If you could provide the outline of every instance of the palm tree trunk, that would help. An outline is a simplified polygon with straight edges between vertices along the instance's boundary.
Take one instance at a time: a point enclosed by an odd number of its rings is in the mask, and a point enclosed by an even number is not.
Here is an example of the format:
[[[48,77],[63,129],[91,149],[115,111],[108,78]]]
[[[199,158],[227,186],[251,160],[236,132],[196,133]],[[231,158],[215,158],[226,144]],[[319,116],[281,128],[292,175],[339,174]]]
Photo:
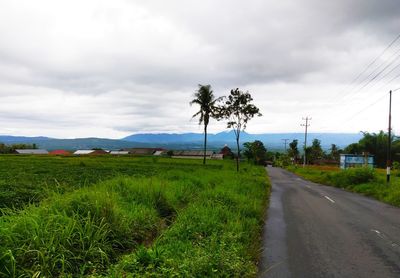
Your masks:
[[[204,149],[203,164],[206,164],[206,154],[207,138],[207,125],[204,125]]]
[[[239,172],[239,161],[240,153],[239,140],[239,136],[236,137],[237,149],[237,155],[236,160],[237,168],[237,172]]]

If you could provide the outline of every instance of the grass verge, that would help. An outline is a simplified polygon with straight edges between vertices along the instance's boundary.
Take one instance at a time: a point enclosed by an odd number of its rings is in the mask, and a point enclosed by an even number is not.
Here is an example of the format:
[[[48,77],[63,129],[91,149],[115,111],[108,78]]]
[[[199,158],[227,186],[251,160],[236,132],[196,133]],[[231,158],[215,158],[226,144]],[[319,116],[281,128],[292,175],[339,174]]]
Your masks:
[[[379,169],[360,168],[356,168],[341,170],[338,168],[314,166],[300,167],[294,166],[290,166],[286,169],[304,178],[317,183],[329,185],[345,189],[354,192],[369,196],[389,204],[400,207],[400,184],[399,173],[394,173],[390,184],[386,184],[386,176],[385,172]]]

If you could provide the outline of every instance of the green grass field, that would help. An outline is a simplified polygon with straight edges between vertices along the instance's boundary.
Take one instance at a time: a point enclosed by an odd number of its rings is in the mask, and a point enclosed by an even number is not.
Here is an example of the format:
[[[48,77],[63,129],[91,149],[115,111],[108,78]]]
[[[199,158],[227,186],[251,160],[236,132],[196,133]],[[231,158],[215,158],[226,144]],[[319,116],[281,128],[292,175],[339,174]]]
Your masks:
[[[381,169],[374,169],[362,168],[341,170],[337,167],[315,166],[308,166],[304,168],[299,166],[289,166],[287,169],[304,178],[320,184],[324,184],[346,189],[347,190],[369,196],[392,205],[400,206],[400,172],[394,171],[391,176],[391,184],[386,184],[386,172]]]
[[[240,175],[236,173],[233,161],[209,161],[209,165],[203,166],[200,160],[189,160],[143,157],[64,157],[0,156],[1,205],[0,230],[0,277],[74,277],[78,276],[109,277],[255,277],[260,250],[262,225],[270,187],[264,168],[243,163]]]

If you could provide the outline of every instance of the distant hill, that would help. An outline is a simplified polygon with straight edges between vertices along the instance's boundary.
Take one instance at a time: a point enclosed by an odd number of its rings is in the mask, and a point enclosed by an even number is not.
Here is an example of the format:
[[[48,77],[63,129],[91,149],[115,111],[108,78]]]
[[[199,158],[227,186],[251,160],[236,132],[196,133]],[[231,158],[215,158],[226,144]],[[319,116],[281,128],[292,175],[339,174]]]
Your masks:
[[[204,135],[200,133],[185,133],[181,134],[167,133],[153,134],[147,133],[149,134],[136,134],[123,138],[122,140],[146,143],[156,143],[160,144],[183,143],[181,144],[190,143],[194,144],[196,143],[201,145],[204,139]],[[299,145],[302,145],[304,141],[304,133],[290,133],[250,134],[246,132],[242,132],[240,140],[243,142],[258,140],[262,141],[269,149],[283,149],[284,145],[282,139],[289,139],[289,142],[296,139],[299,141]],[[358,133],[308,133],[308,142],[310,145],[313,139],[319,139],[323,148],[328,149],[333,143],[342,148],[352,143],[357,142],[362,138],[362,135]],[[235,144],[235,137],[233,131],[226,132],[228,131],[215,134],[208,134],[208,142],[211,146],[214,145],[223,146],[224,144],[233,145]]]
[[[3,136],[0,135],[0,143],[12,144],[17,143],[37,144],[38,147],[50,150],[59,149],[73,150],[98,148],[109,149],[116,149],[132,147],[163,147],[167,149],[201,149],[203,144],[204,135],[200,133],[184,133],[180,134],[168,133],[152,134],[148,133],[131,135],[120,140],[116,139],[96,138],[58,139],[43,137]],[[250,141],[259,140],[263,142],[269,150],[282,150],[284,146],[282,139],[289,139],[289,143],[296,138],[299,142],[299,148],[303,144],[304,138],[304,133],[282,133],[260,134],[251,134],[244,132],[240,136],[242,143]],[[309,133],[308,138],[309,146],[314,138],[321,140],[323,149],[328,149],[332,143],[342,148],[361,139],[362,134],[338,133]],[[233,131],[226,131],[214,134],[209,134],[208,139],[208,148],[217,150],[221,148],[226,144],[231,147],[235,147],[235,137]]]

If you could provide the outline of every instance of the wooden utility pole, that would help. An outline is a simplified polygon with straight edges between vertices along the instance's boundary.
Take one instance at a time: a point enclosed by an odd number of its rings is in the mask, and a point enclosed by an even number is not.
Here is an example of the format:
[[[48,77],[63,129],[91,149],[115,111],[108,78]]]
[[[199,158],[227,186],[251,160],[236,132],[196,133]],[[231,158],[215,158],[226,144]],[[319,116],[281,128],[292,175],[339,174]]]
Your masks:
[[[313,118],[305,117],[307,118],[302,118],[305,123],[306,124],[302,124],[300,125],[305,127],[305,132],[304,149],[304,154],[303,167],[305,167],[306,163],[306,154],[307,144],[307,140],[308,126],[310,126],[309,121]]]
[[[388,184],[390,181],[391,160],[391,108],[392,96],[392,92],[390,89],[389,96],[389,115],[388,134],[388,138],[387,157],[387,176],[386,180]]]
[[[284,147],[285,150],[285,154],[287,150],[287,141],[290,139],[280,139],[285,142],[284,143],[285,149]]]

